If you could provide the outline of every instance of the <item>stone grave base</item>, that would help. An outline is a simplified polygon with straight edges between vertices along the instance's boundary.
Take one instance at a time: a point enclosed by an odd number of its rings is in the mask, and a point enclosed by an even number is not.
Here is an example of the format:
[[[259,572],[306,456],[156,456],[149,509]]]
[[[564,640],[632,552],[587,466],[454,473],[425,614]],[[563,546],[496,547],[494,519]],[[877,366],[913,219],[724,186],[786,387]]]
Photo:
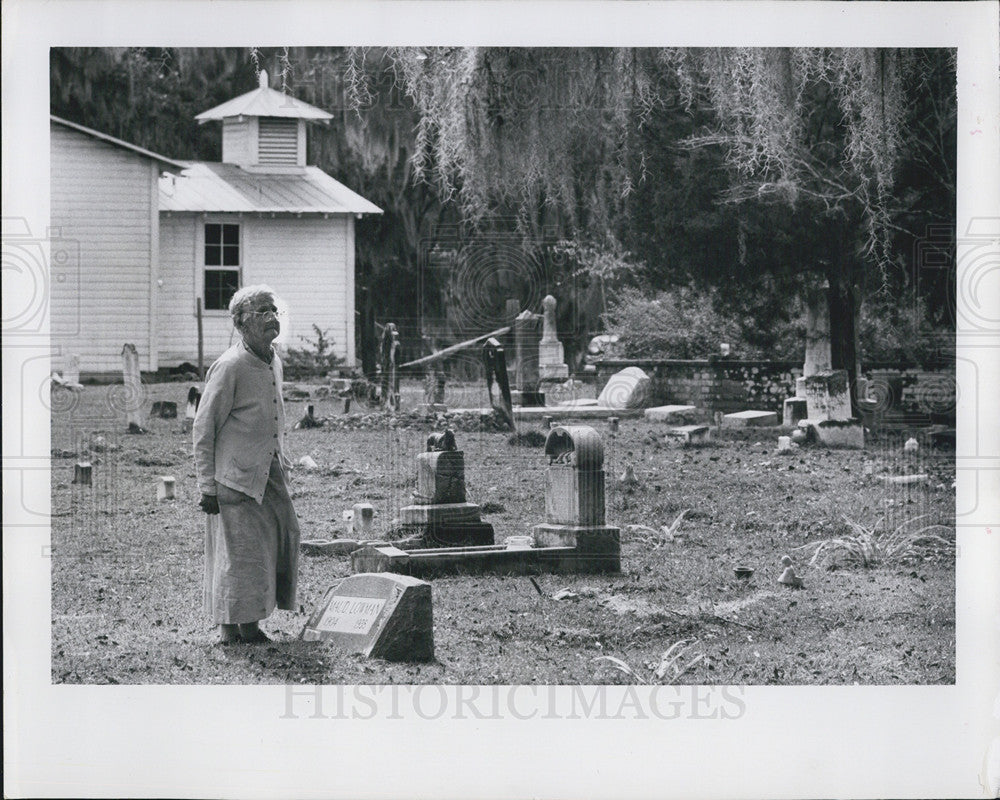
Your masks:
[[[513,406],[534,407],[541,407],[545,405],[545,393],[538,391],[529,391],[511,390],[511,398]]]
[[[620,529],[612,526],[579,526],[542,523],[532,527],[532,531],[536,545],[541,548],[552,547],[573,547],[576,553],[577,572],[619,572],[621,564],[620,553]]]
[[[803,397],[786,398],[783,404],[782,423],[783,427],[796,427],[801,420],[807,418],[807,400]]]
[[[553,548],[509,548],[503,545],[481,547],[446,548],[411,551],[407,552],[391,546],[375,546],[360,549],[351,554],[352,570],[358,572],[389,572],[425,578],[444,575],[492,573],[526,575],[541,571],[558,572],[563,560],[575,555],[575,549],[567,547]]]
[[[431,415],[441,413],[446,413],[448,410],[448,405],[437,403],[430,404],[426,403],[416,406],[414,410],[416,413],[424,415]]]
[[[711,441],[711,428],[707,425],[688,425],[684,426],[675,427],[667,431],[665,435],[665,443],[686,444],[702,443]]]
[[[855,418],[843,420],[818,420],[804,419],[799,422],[799,428],[806,430],[812,440],[827,447],[849,449],[864,449],[864,431],[861,421]]]
[[[388,572],[426,578],[445,575],[487,574],[528,575],[544,572],[565,574],[620,571],[620,555],[614,554],[585,553],[576,547],[508,547],[504,545],[493,546],[428,549],[407,552],[391,546],[373,546],[360,549],[351,554],[352,570],[356,572]]]
[[[645,419],[649,421],[668,422],[688,422],[693,421],[698,414],[697,407],[692,405],[667,405],[655,407],[645,409],[644,414]]]
[[[412,536],[420,536],[420,547],[435,548],[492,545],[495,540],[493,525],[481,521],[480,508],[476,503],[464,502],[420,505],[416,504],[402,508],[394,526],[402,529]]]
[[[406,545],[398,545],[394,542],[387,542],[409,551],[427,548],[487,546],[495,544],[495,531],[492,524],[478,521],[474,522],[434,525],[398,525],[396,529],[407,534]]]
[[[442,525],[476,523],[480,522],[480,508],[476,503],[466,502],[462,503],[414,504],[400,508],[398,523],[405,526],[414,525]]]
[[[755,410],[747,410],[745,411],[725,414],[723,418],[723,424],[728,427],[752,427],[775,426],[778,424],[776,412],[772,412]]]
[[[569,373],[568,366],[564,363],[556,364],[539,364],[539,376],[541,381],[566,381],[569,377]]]

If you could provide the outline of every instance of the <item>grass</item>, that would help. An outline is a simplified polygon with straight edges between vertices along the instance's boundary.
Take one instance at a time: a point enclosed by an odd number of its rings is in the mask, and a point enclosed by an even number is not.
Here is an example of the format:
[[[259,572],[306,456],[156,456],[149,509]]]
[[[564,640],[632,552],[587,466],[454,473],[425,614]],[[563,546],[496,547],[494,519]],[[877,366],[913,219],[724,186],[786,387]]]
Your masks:
[[[347,556],[302,556],[298,612],[276,612],[262,627],[278,641],[266,646],[214,647],[217,634],[201,611],[204,515],[198,511],[190,441],[179,420],[149,419],[147,435],[126,435],[123,415],[108,409],[106,387],[87,387],[70,410],[52,416],[52,680],[61,683],[304,683],[588,684],[645,681],[702,684],[945,684],[955,682],[954,552],[944,548],[931,559],[882,558],[873,569],[796,564],[806,589],[794,593],[777,584],[782,554],[813,543],[855,535],[841,517],[847,507],[858,520],[884,519],[885,530],[934,524],[954,525],[954,453],[922,448],[918,463],[901,453],[908,432],[885,434],[866,452],[804,448],[787,457],[774,453],[778,429],[716,430],[712,447],[681,448],[664,444],[660,425],[625,419],[616,435],[594,421],[604,440],[608,522],[622,528],[622,574],[448,577],[433,580],[436,661],[428,664],[393,664],[340,653],[325,645],[296,640],[309,613],[331,584],[351,573]],[[390,531],[393,517],[415,487],[414,455],[423,449],[431,425],[400,418],[392,424],[365,407],[355,407],[350,424],[343,426],[342,403],[337,399],[308,401],[330,423],[318,429],[288,431],[287,448],[292,461],[309,454],[320,466],[293,472],[294,501],[305,539],[344,537],[343,511],[362,500],[374,504],[379,536]],[[465,455],[467,491],[502,538],[523,534],[544,518],[545,459],[541,447],[509,443],[510,431],[459,428],[455,435]],[[147,386],[146,402],[185,399],[186,383]],[[177,479],[176,500],[156,502],[157,478],[168,473]],[[93,486],[72,484],[75,460],[93,462]],[[915,486],[886,485],[885,475],[927,473],[930,480]],[[672,647],[695,640],[666,669],[656,675]],[[731,569],[739,563],[756,569],[750,580],[736,580]],[[307,400],[288,403],[289,422],[303,416]],[[634,465],[636,485],[618,483],[626,464]],[[418,399],[419,387],[404,385],[404,406]],[[634,676],[617,668],[609,657],[628,665]]]
[[[906,564],[923,559],[948,558],[953,556],[955,544],[954,539],[948,535],[952,529],[940,524],[914,525],[930,517],[923,515],[908,519],[893,529],[889,529],[885,518],[880,519],[870,528],[845,516],[843,518],[852,534],[825,539],[797,548],[814,551],[809,562],[811,566],[824,563],[835,565],[844,563],[856,564],[866,568],[895,563]]]

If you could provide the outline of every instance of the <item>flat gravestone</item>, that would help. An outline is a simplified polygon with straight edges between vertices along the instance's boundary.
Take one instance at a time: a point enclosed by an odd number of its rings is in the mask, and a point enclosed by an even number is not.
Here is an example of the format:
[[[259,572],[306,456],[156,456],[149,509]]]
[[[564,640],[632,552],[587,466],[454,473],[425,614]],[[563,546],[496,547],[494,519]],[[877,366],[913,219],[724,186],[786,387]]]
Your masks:
[[[731,427],[770,426],[778,425],[777,414],[774,412],[754,410],[747,410],[745,411],[732,413],[724,415],[723,420],[724,425]]]
[[[707,442],[711,440],[711,431],[708,425],[687,425],[672,428],[665,433],[665,440],[669,443],[696,443]]]
[[[300,638],[305,641],[323,641],[350,652],[359,652],[368,657],[397,661],[431,661],[434,656],[431,584],[413,577],[388,573],[364,573],[350,576],[328,590],[305,625]]]
[[[690,405],[666,405],[644,409],[644,417],[648,420],[652,421],[673,422],[680,421],[684,418],[693,414],[696,412],[696,406]]]

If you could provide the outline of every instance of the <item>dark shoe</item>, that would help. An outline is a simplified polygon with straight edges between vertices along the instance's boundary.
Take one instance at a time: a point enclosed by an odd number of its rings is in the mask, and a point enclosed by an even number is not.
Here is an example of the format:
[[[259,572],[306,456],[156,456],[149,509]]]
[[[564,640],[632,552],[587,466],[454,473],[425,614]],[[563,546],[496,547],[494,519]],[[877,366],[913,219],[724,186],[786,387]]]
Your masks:
[[[222,625],[220,628],[220,636],[217,643],[222,646],[227,646],[242,643],[237,625]]]
[[[264,632],[258,629],[247,638],[241,638],[242,643],[249,644],[270,643],[272,640]]]

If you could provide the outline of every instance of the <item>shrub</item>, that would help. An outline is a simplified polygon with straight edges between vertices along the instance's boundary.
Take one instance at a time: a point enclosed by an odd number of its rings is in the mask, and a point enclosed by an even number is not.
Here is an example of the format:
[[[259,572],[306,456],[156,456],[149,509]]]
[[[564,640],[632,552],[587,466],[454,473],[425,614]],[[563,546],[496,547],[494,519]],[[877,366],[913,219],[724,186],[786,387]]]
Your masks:
[[[946,326],[936,325],[931,321],[923,302],[907,303],[872,301],[863,304],[858,327],[862,362],[885,362],[926,363],[940,358],[943,353],[950,353],[954,346],[954,332]]]
[[[302,336],[298,337],[309,346],[301,349],[289,347],[283,361],[285,375],[293,379],[299,379],[325,376],[343,362],[343,358],[336,355],[333,351],[333,339],[328,336],[329,332],[321,329],[314,323],[312,327],[316,337],[312,339]]]
[[[729,344],[732,358],[760,358],[759,350],[747,344],[742,334],[739,320],[719,313],[714,306],[712,294],[687,287],[679,287],[648,297],[633,289],[623,289],[610,305],[604,319],[608,329],[619,335],[618,348],[625,358],[653,358],[698,359],[719,353],[719,345],[724,342]]]

